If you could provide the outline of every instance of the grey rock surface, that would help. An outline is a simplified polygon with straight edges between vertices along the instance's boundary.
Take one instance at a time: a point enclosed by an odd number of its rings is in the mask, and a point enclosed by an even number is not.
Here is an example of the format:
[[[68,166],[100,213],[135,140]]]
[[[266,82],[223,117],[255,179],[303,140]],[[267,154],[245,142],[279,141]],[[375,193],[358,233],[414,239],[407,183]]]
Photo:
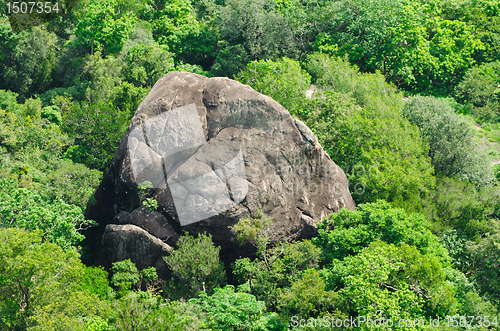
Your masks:
[[[141,228],[132,224],[119,225],[113,224],[108,224],[105,229],[102,239],[103,245],[103,254],[111,261],[121,261],[127,259],[131,259],[139,270],[152,266],[158,263],[163,264],[163,256],[167,255],[172,248],[162,241]]]
[[[87,206],[86,216],[97,221],[101,227],[92,229],[87,235],[102,263],[108,265],[116,259],[139,254],[131,251],[135,244],[126,244],[126,240],[136,241],[137,235],[132,236],[122,228],[127,224],[144,229],[144,233],[174,246],[178,236],[187,231],[194,235],[205,232],[212,234],[215,244],[222,247],[221,256],[227,261],[253,253],[245,246],[239,247],[234,234],[229,227],[235,224],[242,218],[261,208],[265,215],[275,219],[271,228],[272,243],[288,238],[292,239],[309,238],[316,234],[316,225],[319,220],[343,208],[354,209],[355,205],[348,189],[348,182],[344,173],[323,150],[313,133],[301,121],[293,119],[288,111],[271,98],[257,92],[248,86],[227,78],[210,78],[186,72],[171,72],[158,81],[136,112],[109,168],[95,193],[96,203]],[[158,210],[149,212],[141,204],[141,195],[136,186],[145,178],[151,178],[154,188],[147,190],[147,197],[157,199]],[[192,135],[194,143],[180,151],[171,146],[179,146],[179,142],[171,141],[177,134],[180,138]],[[186,129],[192,121],[201,128],[195,133]],[[190,119],[188,124],[177,119],[177,114],[184,114]],[[168,139],[153,132],[169,131]],[[156,256],[142,258],[149,263],[154,264]],[[152,123],[154,118],[162,119],[169,117],[162,122]],[[192,217],[193,222],[186,225],[186,217]],[[121,223],[108,229],[108,224]],[[152,149],[145,157],[144,149]],[[149,158],[145,164],[140,157]],[[156,130],[150,129],[155,125],[160,125]],[[111,253],[116,249],[122,253]]]

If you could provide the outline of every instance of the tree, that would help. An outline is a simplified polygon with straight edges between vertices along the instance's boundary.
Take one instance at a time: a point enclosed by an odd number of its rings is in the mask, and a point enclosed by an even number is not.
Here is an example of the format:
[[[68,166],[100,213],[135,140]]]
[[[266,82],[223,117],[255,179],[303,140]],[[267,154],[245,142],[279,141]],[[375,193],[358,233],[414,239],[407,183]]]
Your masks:
[[[115,322],[114,325],[118,330],[130,331],[141,330],[164,330],[179,331],[184,330],[184,324],[181,319],[176,313],[172,304],[166,302],[159,296],[155,296],[147,292],[138,292],[132,291],[122,298],[115,301],[113,306]]]
[[[172,54],[168,53],[167,49],[168,48],[153,44],[154,45],[139,45],[131,47],[124,56],[124,65],[122,69],[122,74],[125,80],[137,86],[146,87],[148,88],[153,86],[157,81],[167,73],[174,70],[174,66]]]
[[[26,31],[13,32],[6,17],[0,17],[0,85],[3,89],[7,89],[20,94],[21,100],[34,93],[42,93],[50,86],[51,80],[51,75],[56,65],[58,50],[58,39],[55,34],[47,31],[43,26],[39,27],[34,27]]]
[[[232,330],[236,331],[251,330],[275,330],[277,325],[282,330],[284,326],[277,320],[276,314],[272,313],[265,313],[265,303],[257,300],[252,294],[245,293],[244,289],[235,290],[234,286],[227,285],[223,288],[217,288],[210,297],[204,292],[200,293],[199,298],[190,299],[189,303],[197,308],[202,314],[206,316],[207,323],[206,327],[218,330]]]
[[[277,5],[275,1],[265,0],[230,0],[225,2],[225,6],[220,7],[218,19],[218,27],[222,39],[228,42],[229,46],[242,45],[252,61],[263,59],[277,60],[284,56],[291,58],[296,58],[298,53],[297,47],[293,37],[293,32],[290,27],[286,23],[277,9]]]
[[[278,309],[288,317],[297,316],[304,318],[312,318],[324,315],[329,315],[336,312],[338,314],[337,306],[339,297],[338,293],[325,290],[326,285],[318,270],[314,269],[307,269],[302,273],[302,277],[293,282],[289,288],[284,289],[279,299]]]
[[[248,284],[251,294],[255,295],[259,300],[263,300],[268,308],[276,308],[279,302],[280,295],[283,289],[290,287],[293,282],[301,278],[304,271],[311,268],[318,268],[321,251],[308,240],[294,242],[282,242],[271,248],[269,248],[252,261],[248,258],[244,258],[236,260],[233,265],[233,273],[237,282],[241,284]]]
[[[480,66],[471,68],[466,72],[464,78],[457,86],[454,94],[458,101],[467,105],[472,108],[472,114],[476,120],[483,122],[495,122],[499,120],[500,112],[500,61],[485,63]]]
[[[88,0],[84,8],[84,12],[78,21],[74,34],[78,39],[77,45],[83,45],[92,55],[96,51],[100,51],[102,56],[116,53],[120,51],[133,30],[136,17],[134,13],[130,11],[121,12],[119,8],[119,2],[115,0],[95,1],[97,0]]]
[[[37,231],[31,232],[21,229],[0,229],[0,316],[0,328],[11,330],[24,330],[28,328],[36,330],[64,329],[68,330],[85,329],[85,323],[82,317],[99,317],[106,320],[109,315],[109,304],[100,298],[102,286],[94,286],[94,284],[107,284],[106,273],[101,271],[91,272],[81,263],[76,252],[72,250],[66,251],[54,244],[43,240],[41,232]]]
[[[448,265],[451,261],[446,250],[440,242],[438,237],[432,234],[430,230],[430,225],[423,215],[414,213],[407,213],[402,209],[393,207],[382,199],[374,203],[358,205],[355,211],[343,209],[318,224],[318,236],[312,239],[313,243],[322,248],[323,262],[328,263],[336,259],[341,260],[351,255],[355,255],[375,241],[380,240],[390,244],[400,245],[404,243],[414,246],[423,253],[436,255],[443,264]]]
[[[163,0],[153,1],[154,8],[149,5],[148,9],[143,12],[144,19],[151,23],[154,40],[159,44],[167,46],[169,50],[175,54],[177,60],[200,65],[205,68],[209,68],[215,55],[216,39],[215,33],[209,24],[196,20],[194,9],[190,1],[184,0],[167,1]]]
[[[178,248],[169,255],[164,258],[171,270],[174,278],[169,281],[168,285],[171,289],[170,295],[175,298],[180,297],[187,299],[196,296],[200,291],[211,293],[219,286],[225,283],[225,273],[223,264],[219,260],[220,247],[213,246],[211,235],[201,234],[196,238],[189,236],[188,232],[177,241]]]
[[[112,263],[112,270],[113,274],[111,280],[112,285],[119,290],[118,294],[122,297],[128,294],[133,288],[137,289],[152,290],[149,292],[154,292],[154,289],[150,286],[159,279],[155,268],[153,267],[146,268],[140,271],[139,272],[134,263],[129,259]]]
[[[251,243],[257,250],[257,254],[266,259],[266,251],[270,240],[269,236],[270,228],[273,222],[273,218],[264,217],[264,214],[260,208],[253,215],[253,217],[247,216],[239,220],[238,223],[233,226],[232,229],[237,235],[237,240],[240,245],[247,242]]]
[[[441,5],[443,17],[447,20],[459,20],[467,23],[475,27],[475,33],[478,39],[482,41],[485,47],[476,52],[475,58],[478,63],[485,63],[499,60],[500,40],[499,32],[500,28],[499,4],[495,1],[487,0],[473,0],[461,2],[461,1],[446,0],[441,2]]]
[[[439,232],[450,229],[455,229],[469,240],[477,240],[482,237],[491,230],[492,220],[498,217],[499,199],[497,187],[486,188],[479,190],[469,180],[459,180],[454,178],[438,177],[436,188],[429,197],[428,207],[424,210],[427,218],[433,223],[434,231]]]
[[[224,47],[220,49],[210,71],[214,76],[224,76],[232,78],[235,75],[246,68],[251,59],[249,55],[245,49],[241,44],[236,44],[238,45]]]
[[[141,280],[137,269],[134,263],[129,259],[121,261],[112,263],[112,269],[113,275],[111,279],[111,284],[118,288],[122,291],[126,291],[131,290],[133,286],[137,284]]]
[[[476,242],[472,241],[468,243],[468,251],[470,252],[473,265],[473,278],[476,282],[483,295],[488,298],[498,306],[500,302],[500,297],[499,284],[500,276],[499,272],[500,268],[500,234],[498,222],[494,222],[495,227],[488,233],[480,241]]]
[[[269,60],[252,61],[247,65],[246,69],[236,76],[236,79],[245,84],[249,85],[259,92],[272,97],[274,99],[293,114],[300,114],[301,109],[305,98],[305,92],[310,86],[311,76],[301,68],[299,62],[286,58],[284,58],[279,61],[274,62]]]
[[[417,319],[456,314],[460,315],[472,311],[483,311],[497,315],[496,309],[485,299],[479,296],[474,287],[464,274],[453,268],[448,252],[438,237],[431,233],[429,224],[421,214],[406,214],[402,209],[392,208],[387,202],[379,201],[377,203],[358,205],[356,211],[343,210],[318,225],[318,236],[312,241],[322,249],[323,261],[326,265],[321,272],[327,284],[326,290],[336,290],[340,295],[342,312],[349,315],[356,314],[373,318],[389,318],[395,321],[408,318]]]
[[[351,62],[359,65],[362,71],[372,72],[379,70],[398,86],[416,92],[438,95],[446,95],[458,83],[465,70],[473,65],[475,52],[484,48],[483,43],[475,36],[473,27],[465,22],[445,20],[441,18],[441,12],[438,5],[432,2],[424,3],[404,0],[394,1],[380,0],[367,2],[368,1],[342,1],[331,10],[332,19],[330,29],[317,37],[317,49],[341,56],[348,55]]]
[[[69,205],[57,198],[53,201],[43,197],[36,193],[25,188],[18,188],[12,180],[6,180],[0,180],[0,227],[15,227],[30,230],[41,230],[43,234],[44,239],[49,239],[53,242],[66,250],[70,250],[71,246],[78,244],[85,237],[77,231],[94,224],[95,222],[84,219],[81,209],[73,205]]]
[[[9,92],[0,91],[0,160],[0,176],[12,179],[20,185],[41,196],[48,201],[61,200],[69,204],[85,209],[87,201],[99,183],[102,174],[98,171],[90,170],[81,164],[75,164],[68,160],[60,159],[65,156],[62,149],[69,148],[65,153],[69,154],[76,148],[70,145],[71,141],[58,124],[47,120],[49,115],[54,115],[58,123],[59,109],[51,105],[50,112],[43,108],[39,99],[27,99],[24,104],[18,104],[16,100],[17,94]]]

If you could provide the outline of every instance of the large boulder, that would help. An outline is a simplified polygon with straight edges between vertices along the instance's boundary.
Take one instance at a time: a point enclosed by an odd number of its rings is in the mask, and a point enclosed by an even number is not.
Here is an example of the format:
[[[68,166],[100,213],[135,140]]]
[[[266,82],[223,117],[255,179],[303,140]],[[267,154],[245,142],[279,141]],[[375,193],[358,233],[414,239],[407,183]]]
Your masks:
[[[212,234],[215,244],[222,247],[221,255],[227,262],[240,256],[253,254],[250,245],[239,247],[231,227],[240,219],[255,212],[261,208],[265,215],[274,219],[270,233],[272,242],[288,239],[308,238],[315,235],[318,220],[343,208],[354,209],[355,205],[348,189],[348,182],[344,173],[326,154],[314,135],[302,122],[291,117],[288,111],[271,98],[257,92],[248,86],[227,78],[210,78],[186,72],[172,72],[160,79],[140,106],[134,116],[110,166],[87,209],[87,217],[96,220],[100,225],[88,232],[89,244],[100,257],[100,263],[109,266],[114,260],[130,257],[134,262],[149,263],[168,253],[168,249],[159,249],[157,239],[173,247],[180,234],[187,231],[193,235],[205,232]],[[158,208],[154,211],[141,205],[146,198],[157,200]],[[140,245],[142,254],[157,254],[143,257],[129,251]],[[138,238],[143,242],[138,246],[124,243]],[[139,190],[138,185],[149,184],[152,188]],[[134,225],[132,229],[124,228],[126,224]],[[120,255],[109,253],[121,249]],[[145,230],[139,234],[136,228]]]

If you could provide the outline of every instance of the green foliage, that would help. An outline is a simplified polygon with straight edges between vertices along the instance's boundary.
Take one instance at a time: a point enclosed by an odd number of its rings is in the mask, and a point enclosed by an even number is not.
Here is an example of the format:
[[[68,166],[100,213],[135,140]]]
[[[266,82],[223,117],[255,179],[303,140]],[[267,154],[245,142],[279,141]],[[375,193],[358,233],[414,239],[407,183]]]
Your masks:
[[[470,242],[468,249],[471,254],[471,260],[474,264],[473,271],[473,277],[478,287],[484,295],[498,306],[500,302],[500,282],[500,234],[498,221],[496,221],[494,229],[478,242]]]
[[[62,120],[62,117],[58,107],[54,106],[48,106],[41,109],[41,116],[42,118],[46,118],[48,121],[53,123],[57,125],[61,124]]]
[[[486,106],[488,104],[500,101],[500,92],[499,88],[500,82],[500,61],[488,63],[469,69],[466,73],[462,81],[458,85],[455,90],[455,94],[458,100],[465,103],[469,102],[478,107]]]
[[[443,244],[453,261],[453,266],[461,272],[466,273],[470,270],[472,262],[471,260],[471,256],[467,249],[467,236],[462,233],[462,232],[455,229],[448,229],[442,233],[441,238]]]
[[[392,208],[385,202],[380,202],[358,206],[356,211],[343,210],[319,224],[318,237],[312,240],[322,248],[327,267],[321,271],[327,282],[327,289],[334,289],[340,294],[339,305],[344,313],[375,317],[378,311],[383,311],[383,317],[395,320],[403,318],[418,318],[462,314],[467,311],[482,311],[495,312],[494,308],[487,302],[481,306],[479,297],[473,286],[459,270],[452,269],[448,252],[438,238],[429,231],[430,225],[421,214],[407,214],[401,209]],[[453,249],[451,253],[458,263],[461,257],[465,254],[463,244],[450,233],[445,236],[445,245]],[[461,267],[468,267],[461,264],[456,264]]]
[[[93,87],[86,90],[86,100],[79,103],[71,103],[63,116],[63,129],[75,139],[75,145],[79,145],[78,154],[79,158],[86,166],[104,171],[110,163],[117,147],[126,130],[126,126],[144,95],[144,89],[135,87],[127,82],[123,82],[117,77],[113,75],[113,71],[118,71],[115,59],[101,60],[99,53],[94,56],[90,56],[82,77],[93,80]],[[106,139],[101,138],[106,135]]]
[[[70,132],[75,139],[75,143],[80,146],[79,153],[83,155],[82,163],[91,168],[96,168],[104,172],[111,162],[115,151],[125,131],[125,125],[130,117],[130,115],[114,107],[111,102],[102,101],[98,103],[88,103],[84,102],[65,114],[63,125],[65,131]],[[101,138],[106,131],[106,139]],[[79,158],[74,160],[81,160],[81,155]]]
[[[478,152],[474,139],[474,133],[469,123],[455,113],[453,109],[446,100],[439,99],[431,97],[414,97],[404,105],[404,113],[408,120],[419,127],[423,138],[430,144],[429,155],[436,170],[441,173],[449,177],[456,176],[461,179],[466,179],[472,182],[479,188],[490,185],[494,179],[491,168],[488,164],[488,157]]]
[[[39,99],[27,99],[23,105],[16,102],[16,94],[1,91],[0,96],[0,157],[1,161],[0,174],[4,177],[16,180],[19,185],[26,187],[51,201],[58,198],[69,204],[73,204],[84,209],[88,199],[98,184],[102,174],[98,171],[88,169],[83,165],[60,159],[64,147],[70,143],[70,139],[64,134],[59,126],[48,123],[46,119],[42,119],[43,109]],[[78,146],[70,146],[63,156],[72,157],[74,161],[80,161],[75,152]],[[58,113],[52,105],[50,113],[58,117]]]
[[[276,60],[284,56],[295,58],[298,52],[296,42],[293,37],[293,32],[291,28],[283,19],[278,10],[278,6],[276,2],[271,0],[228,0],[223,7],[220,8],[218,18],[218,25],[221,38],[229,43],[230,46],[242,45],[251,60],[256,60],[265,59]],[[222,71],[229,72],[230,68],[225,66],[225,62],[220,61]]]
[[[324,34],[320,34],[317,40],[317,49],[340,56],[349,55],[350,61],[360,66],[361,70],[373,72],[379,70],[397,85],[414,91],[441,95],[451,92],[450,88],[456,85],[466,69],[475,63],[474,56],[476,51],[484,49],[483,43],[475,36],[473,27],[464,22],[441,19],[441,12],[437,6],[409,0],[392,1],[380,0],[367,2],[361,1],[341,1],[332,11],[331,28]]]
[[[125,80],[137,86],[147,87],[151,87],[163,76],[170,71],[173,71],[174,67],[173,59],[165,46],[154,45],[144,45],[140,44],[128,49],[124,59],[124,65],[122,70],[122,74]]]
[[[0,20],[0,86],[5,89],[11,90],[20,94],[23,99],[34,93],[39,93],[48,87],[51,82],[51,73],[55,67],[58,48],[58,39],[56,35],[46,30],[43,26],[32,28],[26,31],[13,32],[7,19],[4,15]]]
[[[131,290],[143,290],[156,295],[156,292],[158,283],[158,275],[154,267],[145,268],[139,272],[134,263],[129,259],[112,263],[112,273],[111,284],[118,290],[117,294],[121,298],[128,296]]]
[[[158,275],[155,268],[154,267],[151,267],[141,270],[141,273],[140,273],[142,281],[147,285],[151,284],[151,283],[156,281],[158,279]]]
[[[478,50],[475,55],[476,60],[480,63],[499,60],[500,41],[500,37],[498,33],[500,30],[500,17],[498,8],[498,2],[490,0],[471,0],[461,1],[445,0],[440,3],[443,10],[443,17],[450,20],[458,20],[466,22],[471,25],[475,26],[475,34],[485,45],[484,49]]]
[[[334,312],[338,303],[338,293],[325,290],[326,286],[325,281],[320,277],[320,272],[315,269],[306,269],[303,273],[301,278],[293,282],[289,288],[284,290],[280,296],[278,309],[288,317],[297,316],[304,318],[316,317]]]
[[[187,299],[195,296],[201,291],[212,293],[215,288],[225,283],[225,271],[222,262],[219,261],[219,255],[220,247],[214,246],[211,235],[200,234],[197,238],[192,237],[187,233],[177,241],[178,248],[164,258],[171,270],[174,278],[170,280],[168,285],[170,288],[168,295],[174,298],[181,297]]]
[[[242,45],[236,45],[232,46],[228,46],[223,48],[219,51],[210,71],[214,76],[223,76],[232,77],[241,71],[244,70],[251,59],[249,55],[245,49]]]
[[[152,188],[153,186],[151,182],[149,181],[144,181],[138,186],[139,194],[141,202],[142,205],[155,211],[158,207],[158,203],[156,199],[147,197],[147,193],[148,189]]]
[[[166,303],[161,297],[152,295],[148,292],[130,292],[119,300],[115,301],[113,306],[114,310],[114,325],[117,330],[131,331],[138,330],[166,330],[179,331],[183,330],[183,324],[170,304]]]
[[[180,63],[176,65],[175,69],[176,71],[180,71],[189,72],[202,75],[209,77],[210,77],[210,73],[207,71],[203,70],[203,68],[199,65],[195,65],[187,63],[180,62]]]
[[[259,209],[254,213],[253,217],[247,216],[239,220],[238,223],[233,226],[232,229],[237,235],[237,240],[240,245],[247,241],[254,245],[257,249],[257,254],[265,254],[266,249],[269,242],[269,231],[271,226],[273,222],[273,218],[264,218],[264,214],[263,214],[261,209]]]
[[[256,259],[252,261],[248,258],[239,259],[234,262],[233,267],[233,272],[236,278],[239,283],[248,283],[251,294],[255,295],[257,299],[265,301],[268,307],[277,307],[280,294],[283,288],[291,287],[292,282],[300,278],[304,270],[311,268],[318,268],[318,264],[321,252],[320,249],[307,240],[298,242],[281,242],[274,247],[270,248]]]
[[[210,297],[203,291],[199,296],[199,298],[191,299],[190,304],[195,305],[206,317],[207,321],[205,327],[209,329],[220,330],[232,330],[237,331],[250,330],[254,331],[261,330],[274,330],[273,326],[279,323],[273,313],[265,313],[265,303],[257,300],[253,295],[240,291],[236,292],[233,285],[228,285],[223,288],[217,288]]]
[[[468,181],[449,178],[438,178],[436,188],[432,193],[429,199],[429,205],[425,210],[427,218],[433,222],[434,230],[440,232],[445,229],[456,229],[467,236],[467,238],[476,240],[481,237],[490,230],[491,219],[497,217],[498,203],[499,199],[496,187],[484,189],[479,191]]]
[[[318,224],[318,236],[311,240],[322,249],[325,264],[337,259],[343,259],[350,255],[356,254],[373,242],[379,240],[392,244],[400,245],[404,243],[414,246],[423,253],[436,255],[446,266],[450,261],[447,251],[440,242],[438,237],[431,233],[429,224],[423,215],[413,213],[408,215],[403,209],[391,207],[387,202],[380,200],[374,203],[358,205],[355,211],[343,209]]]
[[[80,261],[76,252],[72,251],[64,251],[55,244],[43,240],[40,232],[29,232],[19,229],[0,229],[0,317],[0,328],[7,330],[24,330],[28,327],[33,330],[85,330],[85,323],[82,319],[83,316],[98,316],[106,319],[109,314],[109,304],[99,299],[98,293],[83,275],[88,275],[89,271]],[[101,272],[93,275],[97,278],[92,282],[104,284],[107,282],[105,273]]]
[[[398,250],[411,250],[410,246],[404,245],[400,248],[381,242],[375,242],[363,249],[359,255],[347,257],[343,262],[334,261],[327,277],[329,284],[332,288],[340,288],[339,293],[346,304],[349,313],[375,318],[380,311],[383,317],[395,320],[421,317],[423,300],[418,293],[419,288],[426,290],[424,285],[417,282],[427,276],[436,277],[432,274],[411,272],[405,268],[412,268],[411,262],[418,262],[409,260],[405,262]],[[409,283],[413,280],[418,287],[413,292]],[[438,272],[438,277],[442,277],[442,270],[438,270],[432,272]],[[415,276],[419,279],[408,279]],[[421,262],[414,267],[419,268]],[[418,270],[421,272],[426,270]]]
[[[148,5],[143,14],[145,20],[151,23],[153,35],[154,39],[161,45],[166,45],[170,51],[176,54],[177,59],[183,61],[201,65],[208,68],[213,58],[216,44],[216,38],[214,32],[208,24],[197,22],[194,11],[190,1],[184,0],[166,1],[160,0],[153,2],[153,6]]]
[[[0,181],[0,223],[1,227],[16,227],[31,230],[42,230],[44,238],[49,239],[64,249],[68,249],[73,245],[78,244],[84,237],[78,230],[93,224],[93,221],[84,219],[81,209],[76,206],[67,204],[58,198],[52,201],[26,188],[20,188],[11,180],[4,179]]]
[[[119,1],[115,0],[95,1],[97,0],[88,0],[85,5],[85,9],[83,14],[78,21],[74,33],[77,38],[77,45],[81,45],[87,48],[92,55],[95,51],[99,51],[103,55],[116,53],[120,51],[133,30],[136,17],[134,13],[130,11],[121,12],[119,8]]]
[[[498,188],[486,156],[476,151],[485,147],[495,156],[496,128],[499,117],[500,6],[496,0],[342,0],[338,1],[314,0],[82,0],[73,10],[52,21],[23,31],[12,29],[6,16],[0,17],[0,87],[0,115],[0,329],[11,330],[286,330],[292,315],[340,318],[363,315],[370,318],[425,318],[457,314],[463,316],[498,316],[499,294],[497,219],[500,215]],[[233,77],[278,101],[312,130],[327,153],[347,174],[351,194],[359,205],[356,211],[343,210],[320,223],[319,236],[314,241],[282,242],[269,247],[272,221],[261,213],[243,218],[233,229],[240,243],[257,246],[257,257],[239,259],[233,263],[233,282],[241,284],[236,292],[233,287],[217,288],[225,283],[225,271],[209,236],[181,237],[178,248],[166,259],[173,273],[165,286],[153,267],[139,271],[129,260],[115,264],[111,280],[119,295],[110,288],[105,270],[81,266],[74,246],[83,238],[78,229],[93,225],[81,213],[108,166],[140,102],[159,78],[174,70]],[[456,97],[457,101],[417,97],[408,100],[398,89],[430,95]],[[145,184],[140,187],[141,204],[149,208],[159,208]],[[475,137],[473,126],[452,110],[480,121],[485,137]],[[310,99],[304,96],[312,81],[318,89]],[[173,299],[198,299],[169,303],[154,293]],[[34,229],[40,232],[25,232],[15,228]],[[5,4],[0,1],[0,13],[5,13]],[[407,211],[423,211],[425,217]]]
[[[68,159],[76,163],[81,163],[85,161],[86,157],[85,148],[79,145],[71,145],[73,146],[69,146],[65,153],[64,152],[63,157],[64,159]]]
[[[59,156],[64,146],[71,142],[67,135],[63,133],[60,127],[52,123],[47,123],[47,119],[42,119],[42,104],[40,99],[27,99],[23,104],[19,104],[14,100],[18,95],[12,92],[2,91],[0,94],[0,102],[2,105],[0,108],[0,144],[13,154],[21,154],[24,152],[41,152],[55,156]]]
[[[143,202],[142,200],[142,205],[153,210],[159,209],[158,208],[158,203],[156,199],[152,198],[146,198]]]
[[[347,174],[355,202],[362,203],[384,199],[408,210],[420,210],[422,201],[434,184],[433,168],[427,157],[427,146],[422,140],[417,127],[408,122],[401,109],[402,97],[393,87],[385,82],[381,74],[359,74],[356,69],[341,60],[320,54],[314,54],[308,57],[306,67],[320,87],[328,90],[323,93],[315,93],[314,97],[305,104],[303,121],[317,136],[319,141],[335,163],[339,165]]]
[[[123,293],[129,290],[140,281],[140,277],[137,269],[134,263],[129,259],[127,259],[122,261],[116,262],[112,264],[112,269],[113,275],[111,279],[111,284],[120,289]]]
[[[60,107],[64,107],[62,128],[74,139],[75,145],[79,146],[75,160],[79,160],[89,167],[105,171],[110,163],[117,147],[125,132],[128,123],[148,90],[142,87],[137,87],[130,83],[122,80],[119,76],[122,62],[113,57],[101,58],[101,53],[97,52],[96,54],[87,56],[79,80],[88,82],[85,92],[84,100],[80,102],[65,101]]]
[[[301,68],[299,62],[286,58],[276,62],[268,60],[253,61],[248,64],[246,69],[235,78],[245,84],[249,85],[259,92],[272,97],[274,99],[293,114],[299,114],[305,98],[305,92],[310,86],[311,76]]]
[[[478,67],[474,67],[469,69],[462,80],[455,89],[455,95],[457,100],[468,105],[473,108],[472,113],[475,118],[482,122],[498,122],[500,113],[500,61],[485,63]]]

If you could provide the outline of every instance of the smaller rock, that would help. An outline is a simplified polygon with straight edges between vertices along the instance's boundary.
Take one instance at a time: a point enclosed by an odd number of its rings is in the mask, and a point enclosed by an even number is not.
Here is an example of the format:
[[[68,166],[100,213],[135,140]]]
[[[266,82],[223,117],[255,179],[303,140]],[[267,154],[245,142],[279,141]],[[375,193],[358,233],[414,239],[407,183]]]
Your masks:
[[[175,246],[179,236],[169,223],[163,214],[143,206],[129,213],[122,212],[115,216],[114,221],[118,225],[131,224],[135,225],[145,230],[150,234],[158,238],[165,243],[171,246]]]
[[[125,259],[130,259],[136,266],[140,270],[156,264],[160,258],[169,254],[171,247],[138,226],[131,224],[120,225],[110,224],[106,226],[102,239],[103,257],[110,263],[121,261]]]

